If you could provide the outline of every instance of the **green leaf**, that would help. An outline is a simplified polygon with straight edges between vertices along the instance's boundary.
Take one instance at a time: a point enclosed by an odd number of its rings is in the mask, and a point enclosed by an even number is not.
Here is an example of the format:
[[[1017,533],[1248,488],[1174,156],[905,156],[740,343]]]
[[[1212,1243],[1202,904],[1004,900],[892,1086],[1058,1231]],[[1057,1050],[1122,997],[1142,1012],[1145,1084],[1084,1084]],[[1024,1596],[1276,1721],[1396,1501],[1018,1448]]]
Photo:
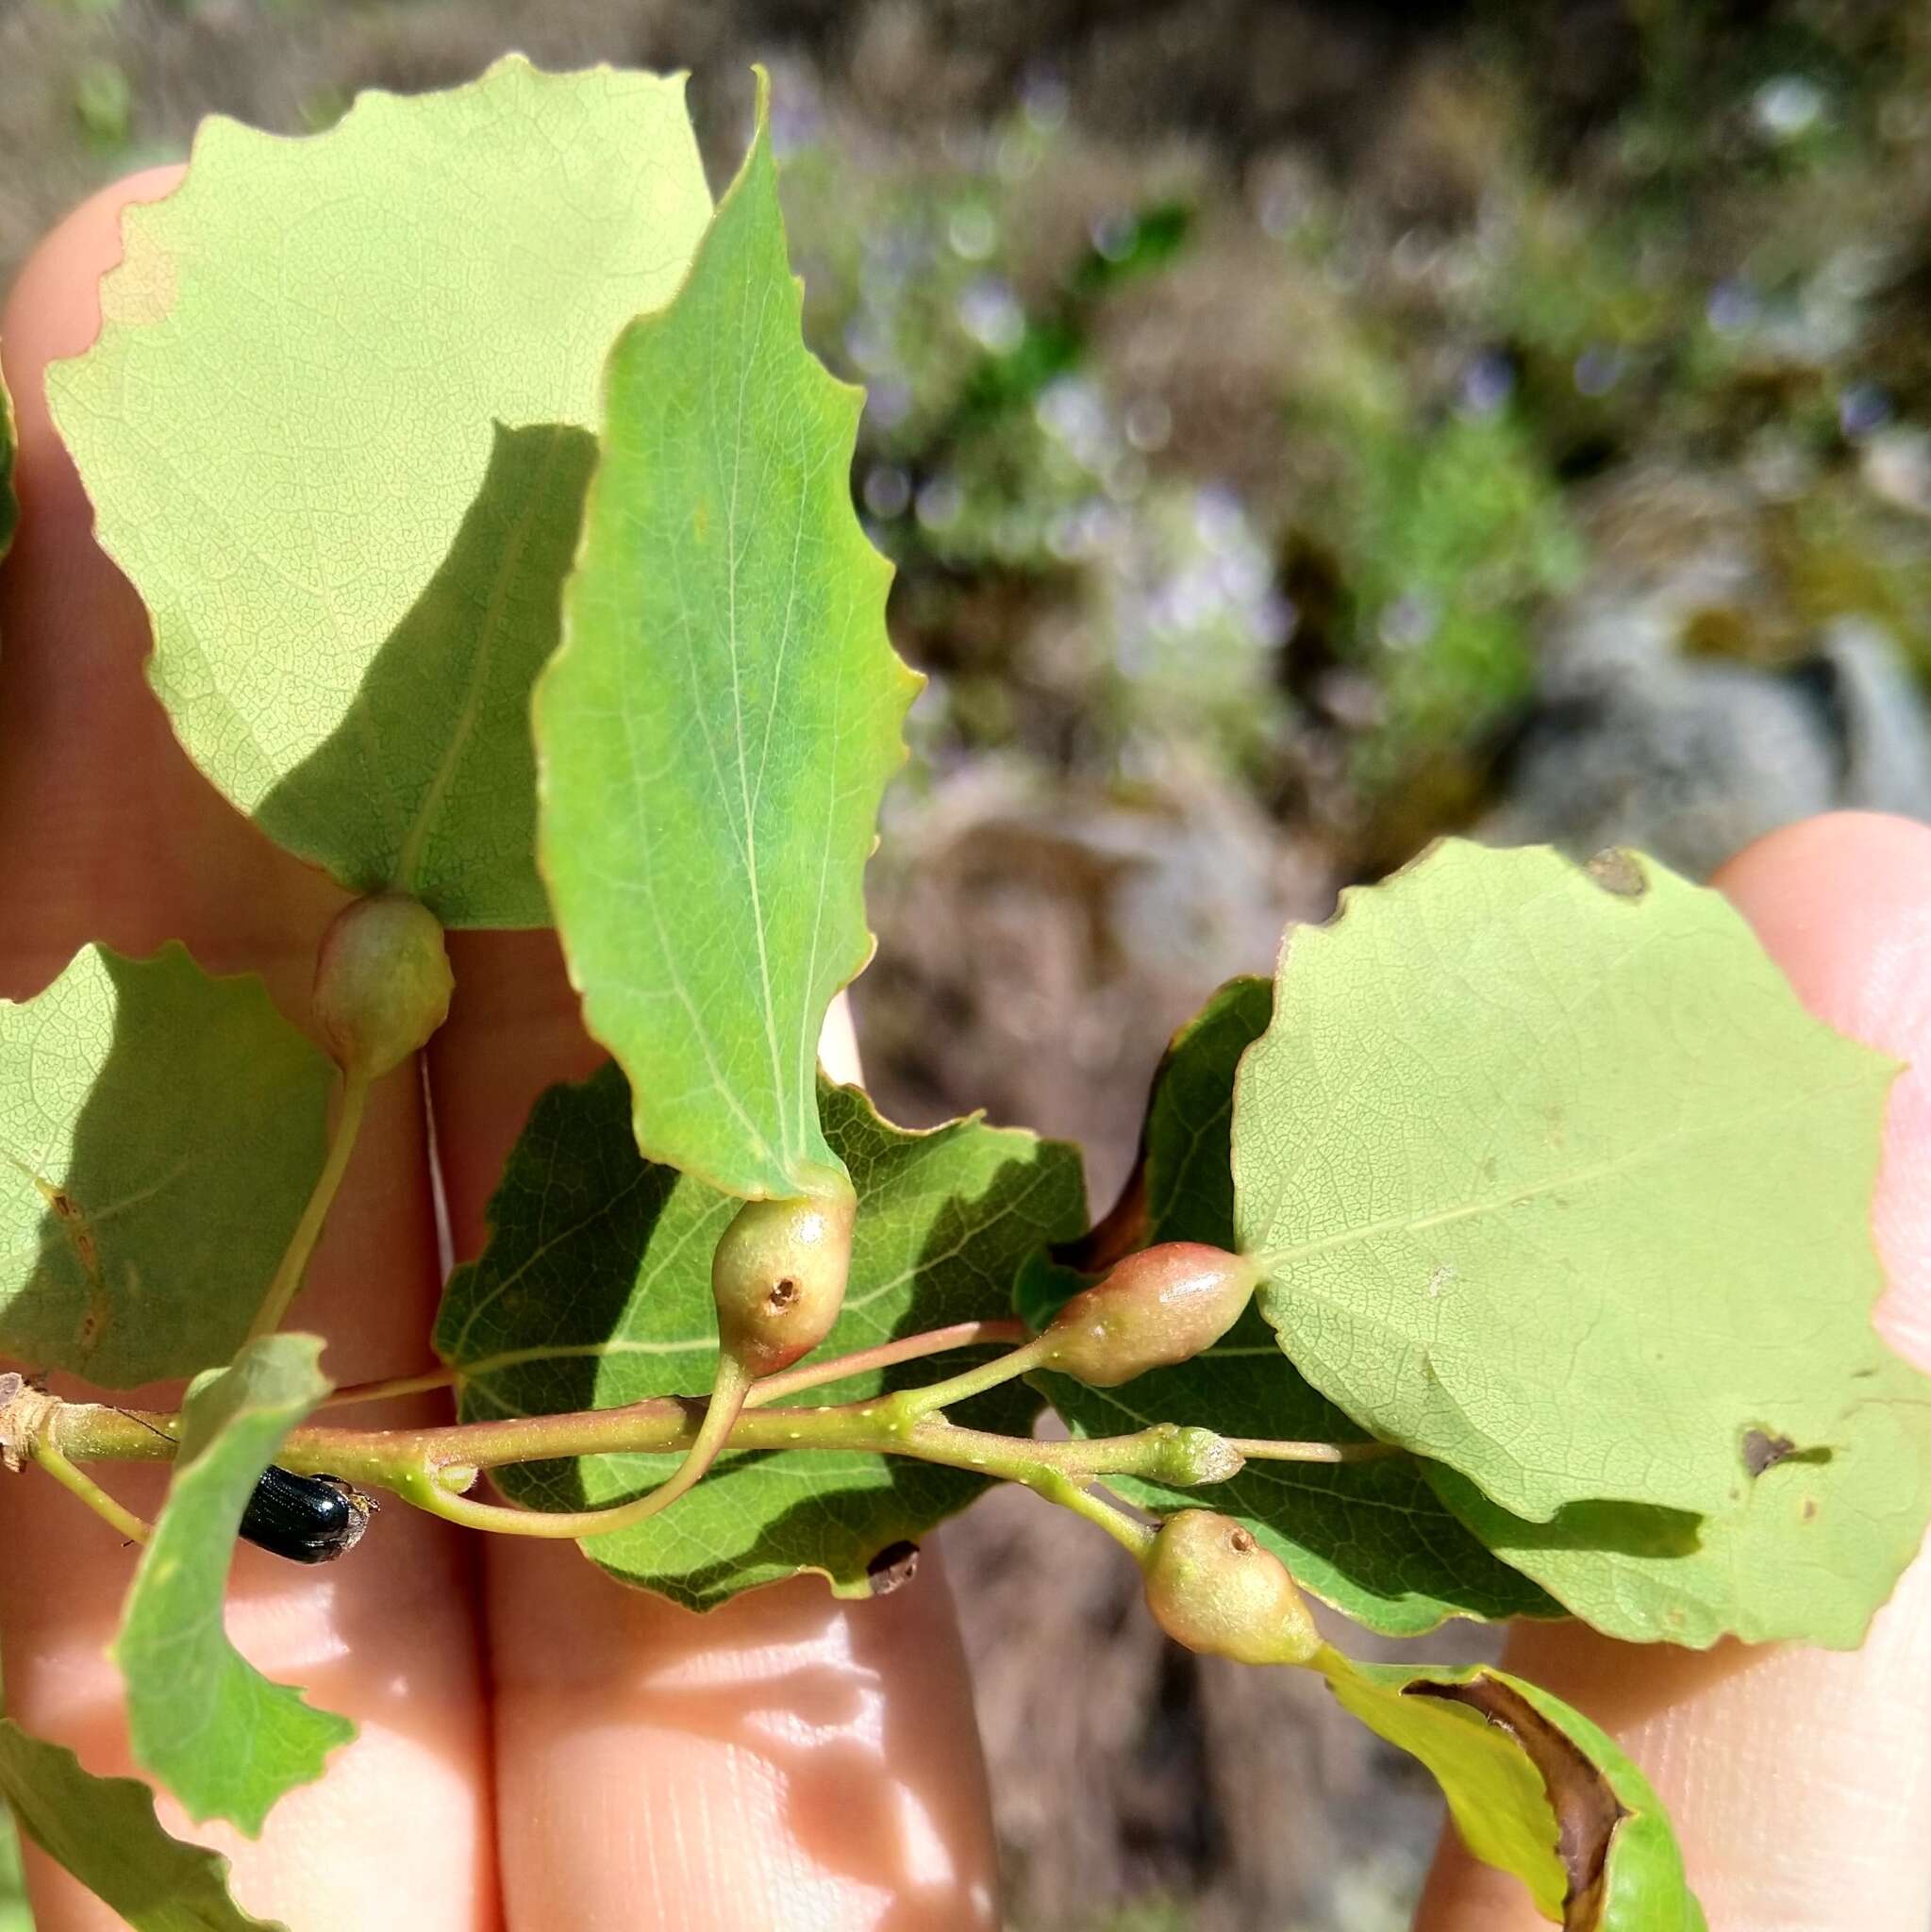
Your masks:
[[[1451,1465],[1513,1514],[1545,1522],[1570,1503],[1617,1498],[1710,1515],[1735,1507],[1753,1437],[1765,1433],[1806,1451],[1828,1443],[1874,1350],[1869,1312],[1882,1279],[1867,1225],[1890,1064],[1810,1018],[1734,908],[1647,860],[1618,853],[1583,869],[1543,848],[1495,852],[1448,841],[1382,887],[1350,893],[1335,924],[1291,931],[1278,970],[1274,1020],[1242,1062],[1235,1095],[1233,1158],[1240,1241],[1266,1269],[1258,1305],[1307,1378],[1373,1433]]]
[[[228,1368],[194,1383],[184,1405],[182,1443],[166,1504],[141,1560],[113,1650],[127,1686],[127,1714],[134,1754],[177,1796],[194,1820],[222,1817],[257,1836],[270,1808],[286,1791],[321,1776],[326,1753],[355,1737],[349,1720],[308,1706],[298,1690],[268,1681],[233,1649],[223,1624],[223,1595],[241,1517],[258,1481],[291,1428],[329,1391],[318,1365],[323,1342],[316,1337],[282,1333],[251,1342]]]
[[[816,1043],[829,1002],[869,958],[861,879],[885,781],[902,757],[901,720],[919,681],[892,656],[883,619],[890,568],[864,540],[850,499],[849,472],[861,393],[832,379],[801,344],[799,288],[790,273],[762,94],[757,135],[674,303],[628,328],[611,358],[600,464],[590,493],[580,560],[566,591],[564,642],[538,685],[535,717],[541,773],[540,855],[588,1025],[629,1074],[641,1151],[734,1195],[785,1197],[805,1193],[832,1157],[815,1111]]]
[[[1418,1758],[1440,1784],[1459,1834],[1475,1857],[1523,1879],[1541,1915],[1571,1932],[1707,1932],[1704,1915],[1688,1885],[1674,1836],[1650,1785],[1609,1738],[1582,1715],[1538,1687],[1486,1666],[1416,1669],[1356,1664],[1330,1652],[1324,1671],[1337,1700],[1379,1735]]]
[[[1395,1636],[1420,1635],[1454,1614],[1482,1618],[1561,1614],[1542,1591],[1489,1554],[1440,1502],[1416,1457],[1340,1465],[1252,1460],[1240,1474],[1207,1495],[1130,1479],[1109,1479],[1132,1500],[1158,1513],[1209,1505],[1241,1522],[1288,1566],[1301,1586],[1377,1631]],[[1124,1198],[1144,1204],[1144,1242],[1185,1240],[1232,1247],[1234,1204],[1228,1141],[1235,1074],[1241,1055],[1268,1025],[1273,992],[1267,980],[1242,977],[1222,988],[1174,1039],[1154,1079],[1143,1133],[1139,1176]],[[1192,1361],[1109,1389],[1087,1388],[1064,1376],[1040,1376],[1037,1383],[1077,1436],[1124,1434],[1158,1422],[1205,1425],[1229,1436],[1339,1441],[1364,1441],[1364,1432],[1311,1388],[1285,1358],[1266,1324],[1252,1311],[1223,1341]],[[1036,1303],[1025,1309],[1031,1321],[1051,1311]],[[1079,1283],[1070,1276],[1057,1298]]]
[[[1808,1451],[1760,1437],[1750,1463],[1760,1473],[1739,1472],[1735,1505],[1723,1514],[1701,1519],[1623,1503],[1573,1504],[1540,1524],[1513,1518],[1453,1471],[1431,1465],[1429,1474],[1440,1496],[1500,1557],[1535,1579],[1573,1613],[1615,1638],[1702,1648],[1729,1634],[1750,1642],[1797,1640],[1840,1649],[1859,1648],[1873,1616],[1923,1543],[1931,1496],[1931,1384],[1873,1341],[1869,1365],[1853,1372],[1852,1392],[1839,1419]]]
[[[479,1260],[453,1275],[437,1325],[438,1351],[458,1369],[464,1421],[616,1407],[652,1396],[707,1391],[718,1357],[708,1272],[711,1248],[739,1204],[692,1178],[640,1159],[629,1128],[630,1096],[617,1069],[607,1068],[584,1085],[554,1089],[538,1103],[491,1208],[492,1239]],[[1074,1149],[970,1120],[914,1134],[883,1123],[857,1090],[824,1085],[820,1099],[829,1142],[857,1187],[858,1218],[846,1302],[820,1355],[829,1357],[943,1324],[1007,1315],[1011,1280],[1026,1253],[1084,1224],[1083,1188]],[[727,1456],[691,1494],[634,1529],[590,1540],[582,1547],[612,1574],[699,1608],[804,1569],[823,1572],[841,1595],[866,1595],[870,1561],[897,1543],[916,1541],[984,1489],[978,1476],[854,1452]],[[677,1457],[608,1456],[502,1471],[501,1485],[511,1499],[536,1508],[577,1508],[624,1500],[665,1479]],[[1037,1401],[1010,1385],[957,1408],[960,1420],[1025,1434]],[[828,1384],[809,1400],[844,1403],[932,1377],[929,1360]],[[985,1358],[977,1351],[946,1357],[948,1368]]]
[[[228,1860],[215,1852],[175,1840],[158,1825],[151,1789],[136,1778],[96,1776],[85,1771],[73,1752],[33,1737],[10,1720],[0,1720],[0,1791],[25,1835],[138,1932],[286,1932],[278,1924],[252,1917],[234,1904],[227,1887]]]
[[[94,505],[101,541],[141,591],[155,620],[150,675],[191,757],[229,798],[277,840],[360,891],[391,884],[414,892],[448,925],[542,925],[550,916],[534,867],[528,688],[556,638],[558,589],[575,538],[600,373],[620,329],[674,291],[711,210],[677,79],[608,71],[547,75],[512,57],[467,87],[410,98],[365,93],[330,132],[293,142],[217,118],[203,124],[183,187],[125,215],[125,260],[103,284],[104,331],[90,353],[49,372],[49,397]]]
[[[225,1361],[241,1342],[324,1160],[332,1066],[274,1007],[258,976],[210,977],[174,942],[144,961],[89,946],[36,998],[0,1005],[0,1348],[37,1366],[70,1370],[121,1389]]]

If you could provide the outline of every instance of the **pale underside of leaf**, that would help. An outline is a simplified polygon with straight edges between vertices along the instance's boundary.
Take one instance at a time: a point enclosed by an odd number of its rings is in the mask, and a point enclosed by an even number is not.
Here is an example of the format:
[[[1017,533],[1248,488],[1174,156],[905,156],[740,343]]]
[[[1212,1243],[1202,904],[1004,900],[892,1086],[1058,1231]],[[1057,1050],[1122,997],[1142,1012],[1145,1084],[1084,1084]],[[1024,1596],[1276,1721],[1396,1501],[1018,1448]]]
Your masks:
[[[308,1706],[297,1690],[269,1682],[233,1648],[223,1624],[225,1589],[243,1510],[286,1434],[329,1390],[318,1365],[322,1343],[316,1337],[282,1333],[250,1343],[228,1368],[193,1385],[184,1407],[182,1444],[166,1503],[136,1573],[113,1651],[126,1685],[129,1732],[136,1757],[175,1793],[193,1819],[222,1817],[256,1836],[272,1806],[288,1790],[321,1776],[327,1754],[356,1735],[348,1720]]]
[[[1330,1652],[1324,1669],[1337,1700],[1373,1729],[1423,1762],[1440,1785],[1458,1831],[1473,1856],[1522,1879],[1540,1914],[1568,1932],[1706,1932],[1704,1915],[1688,1887],[1674,1837],[1648,1783],[1608,1738],[1579,1713],[1536,1687],[1485,1666],[1420,1669],[1356,1664]]]
[[[1575,1505],[1540,1524],[1509,1516],[1465,1478],[1435,1465],[1428,1471],[1441,1497],[1501,1558],[1538,1581],[1573,1613],[1612,1637],[1704,1648],[1727,1634],[1752,1643],[1793,1640],[1846,1650],[1861,1646],[1873,1616],[1923,1543],[1931,1496],[1931,1386],[1873,1340],[1869,1365],[1854,1374],[1854,1394],[1840,1419],[1808,1448],[1761,1438],[1760,1469],[1739,1471],[1737,1502],[1723,1513],[1700,1519],[1627,1504]]]
[[[459,1371],[460,1413],[467,1420],[619,1406],[663,1394],[703,1394],[718,1359],[707,1269],[712,1246],[738,1206],[732,1198],[639,1158],[629,1129],[630,1097],[615,1067],[582,1085],[553,1090],[539,1102],[491,1208],[492,1238],[482,1257],[452,1277],[437,1327],[438,1351]],[[841,1317],[819,1353],[828,1357],[950,1323],[1004,1316],[1013,1275],[1026,1254],[1080,1227],[1085,1205],[1074,1150],[971,1121],[913,1134],[884,1124],[857,1091],[825,1086],[821,1098],[829,1141],[857,1188],[859,1212],[850,1281]],[[841,1594],[867,1594],[874,1559],[924,1535],[985,1487],[972,1474],[871,1456],[806,1451],[726,1457],[694,1492],[651,1522],[582,1545],[610,1574],[698,1608],[805,1569],[823,1572]],[[529,1507],[572,1508],[624,1500],[665,1479],[677,1458],[614,1455],[503,1471],[505,1492]],[[855,1401],[984,1357],[975,1351],[852,1378],[811,1392],[811,1403]],[[959,1409],[959,1420],[1024,1435],[1037,1406],[1024,1390],[1007,1387]]]
[[[323,1161],[333,1067],[273,1005],[258,976],[210,977],[176,943],[141,961],[90,946],[33,1000],[0,1004],[0,1348],[37,1367],[71,1369],[104,1386],[123,1388],[223,1362],[240,1343]]]
[[[1206,1495],[1129,1480],[1115,1484],[1133,1501],[1159,1512],[1210,1504],[1241,1522],[1288,1565],[1301,1586],[1384,1635],[1416,1636],[1454,1615],[1490,1618],[1560,1613],[1545,1594],[1494,1557],[1440,1505],[1415,1458],[1403,1457],[1346,1466],[1253,1460],[1240,1475]],[[1107,1217],[1129,1246],[1170,1240],[1233,1246],[1233,1184],[1228,1163],[1233,1086],[1240,1057],[1266,1027],[1272,1011],[1272,987],[1262,978],[1231,981],[1175,1036],[1152,1084],[1137,1178],[1124,1198],[1140,1208],[1130,1233],[1119,1213]],[[1149,1374],[1115,1389],[1089,1389],[1059,1375],[1038,1378],[1048,1399],[1079,1435],[1123,1434],[1159,1422],[1209,1426],[1226,1435],[1329,1441],[1359,1441],[1364,1432],[1311,1388],[1283,1357],[1270,1328],[1251,1312],[1226,1338],[1190,1363]],[[1027,1319],[1042,1321],[1048,1309],[1028,1305]]]
[[[1613,873],[1578,868],[1546,849],[1493,853],[1449,841],[1381,888],[1351,893],[1332,927],[1294,929],[1283,949],[1273,1025],[1243,1059],[1235,1097],[1234,1168],[1240,1244],[1268,1269],[1259,1301],[1285,1351],[1314,1385],[1373,1433],[1451,1465],[1513,1513],[1542,1522],[1570,1503],[1611,1497],[1710,1514],[1731,1507],[1753,1431],[1815,1444],[1844,1408],[1850,1374],[1871,1357],[1870,1309],[1881,1279],[1867,1226],[1889,1064],[1811,1020],[1735,910],[1649,861],[1623,855]]]
[[[218,117],[202,125],[182,187],[125,215],[125,260],[103,284],[104,331],[92,351],[49,372],[49,398],[94,504],[101,541],[141,591],[155,622],[150,675],[189,753],[227,796],[275,838],[358,891],[391,884],[414,891],[448,924],[542,925],[549,915],[534,865],[528,688],[555,640],[558,589],[575,536],[601,369],[621,327],[672,296],[711,210],[677,78],[611,72],[545,75],[513,56],[467,87],[409,98],[369,92],[327,133],[290,142]]]
[[[638,1143],[646,1155],[744,1197],[798,1195],[833,1161],[815,1112],[816,1043],[829,1001],[869,958],[861,880],[885,781],[903,755],[901,721],[918,682],[891,653],[883,620],[890,568],[865,540],[851,503],[848,476],[861,396],[833,380],[802,346],[799,290],[789,270],[767,129],[759,132],[674,303],[628,329],[611,358],[602,450],[565,607],[564,641],[537,688],[541,860],[588,1025],[631,1077]]]
[[[10,1720],[0,1720],[0,1794],[26,1836],[138,1932],[287,1932],[278,1923],[260,1920],[242,1911],[228,1893],[228,1859],[214,1852],[172,1838],[157,1821],[153,1791],[137,1778],[95,1776],[85,1770],[72,1751],[33,1737]]]

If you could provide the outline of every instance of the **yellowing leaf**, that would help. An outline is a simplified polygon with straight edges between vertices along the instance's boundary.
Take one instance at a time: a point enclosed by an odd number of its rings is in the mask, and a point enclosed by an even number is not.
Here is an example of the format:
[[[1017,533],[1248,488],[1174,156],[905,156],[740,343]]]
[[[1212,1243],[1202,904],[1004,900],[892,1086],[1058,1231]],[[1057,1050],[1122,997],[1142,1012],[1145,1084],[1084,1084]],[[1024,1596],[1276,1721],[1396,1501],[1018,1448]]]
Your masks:
[[[528,688],[556,638],[558,588],[574,541],[601,368],[622,326],[671,297],[711,210],[677,79],[608,71],[548,75],[511,57],[467,87],[411,98],[369,92],[329,132],[291,142],[218,117],[202,125],[183,186],[125,215],[125,260],[103,284],[104,330],[92,351],[49,372],[49,397],[95,508],[101,541],[147,602],[156,633],[150,675],[188,751],[225,794],[278,841],[359,891],[393,884],[422,897],[447,925],[540,925],[549,917],[536,872]]]
[[[1287,1354],[1315,1386],[1373,1433],[1450,1465],[1512,1514],[1545,1522],[1570,1503],[1614,1498],[1716,1516],[1736,1507],[1752,1440],[1765,1434],[1806,1450],[1827,1444],[1874,1349],[1869,1314],[1882,1279],[1867,1226],[1890,1065],[1810,1018],[1734,908],[1650,861],[1621,854],[1585,869],[1543,849],[1498,852],[1449,841],[1380,888],[1352,892],[1332,926],[1292,930],[1282,951],[1272,1025],[1243,1060],[1236,1090],[1232,1152],[1240,1242],[1266,1269],[1258,1302]]]
[[[1540,1914],[1570,1932],[1706,1932],[1706,1918],[1689,1888],[1673,1834],[1648,1782],[1607,1736],[1578,1712],[1531,1684],[1485,1666],[1444,1669],[1355,1664],[1330,1651],[1322,1664],[1337,1700],[1375,1732],[1420,1760],[1440,1785],[1460,1837],[1474,1857],[1523,1880]]]
[[[637,1143],[645,1155],[743,1197],[799,1195],[833,1159],[815,1111],[816,1045],[828,1003],[869,957],[861,878],[886,779],[902,756],[901,722],[918,680],[892,656],[883,622],[889,567],[864,540],[850,500],[849,472],[860,395],[827,375],[801,343],[799,291],[789,266],[763,109],[756,141],[674,302],[628,329],[611,358],[600,464],[591,491],[580,558],[567,590],[564,641],[538,686],[535,717],[541,769],[540,857],[588,1025],[630,1076]]]

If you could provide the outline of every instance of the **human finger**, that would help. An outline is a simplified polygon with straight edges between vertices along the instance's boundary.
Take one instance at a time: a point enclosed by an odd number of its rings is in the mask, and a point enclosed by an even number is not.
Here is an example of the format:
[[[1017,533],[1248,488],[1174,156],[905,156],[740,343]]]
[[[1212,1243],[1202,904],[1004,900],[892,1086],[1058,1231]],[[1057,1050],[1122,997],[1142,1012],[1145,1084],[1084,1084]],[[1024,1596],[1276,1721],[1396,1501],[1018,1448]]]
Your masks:
[[[41,381],[47,361],[83,351],[99,328],[99,276],[119,258],[121,208],[168,192],[179,170],[142,174],[93,198],[51,234],[23,270],[0,326],[19,425],[20,529],[0,589],[0,874],[8,880],[8,917],[0,935],[0,991],[18,998],[36,992],[91,939],[140,955],[177,937],[210,972],[260,971],[284,1012],[305,1021],[315,941],[343,898],[317,874],[278,852],[219,797],[185,758],[142,675],[147,617],[133,590],[95,545],[85,494],[50,422]],[[361,1737],[331,1761],[327,1778],[278,1806],[258,1843],[223,1828],[191,1827],[164,1797],[164,1822],[235,1857],[237,1894],[255,1910],[305,1925],[470,1932],[494,1916],[481,1674],[463,1556],[442,1526],[395,1509],[340,1568],[305,1571],[252,1549],[240,1552],[228,1607],[231,1632],[257,1666],[358,1721]],[[51,1483],[31,1473],[0,1485],[0,1613],[8,1710],[31,1730],[73,1746],[96,1773],[132,1770],[118,1677],[105,1656],[136,1555]],[[293,1320],[330,1338],[325,1366],[341,1382],[400,1374],[422,1366],[438,1271],[419,1082],[406,1071],[378,1086],[343,1195],[328,1226]],[[90,1932],[122,1923],[37,1854],[28,1858],[40,1932]],[[160,1506],[160,1471],[104,1471],[103,1479],[143,1515]]]

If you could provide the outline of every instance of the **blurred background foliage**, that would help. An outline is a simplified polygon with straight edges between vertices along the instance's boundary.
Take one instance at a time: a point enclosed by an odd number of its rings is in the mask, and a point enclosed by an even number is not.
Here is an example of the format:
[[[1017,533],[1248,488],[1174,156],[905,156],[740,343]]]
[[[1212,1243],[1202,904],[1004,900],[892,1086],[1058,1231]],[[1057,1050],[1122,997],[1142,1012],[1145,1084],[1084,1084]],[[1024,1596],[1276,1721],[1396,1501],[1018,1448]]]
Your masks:
[[[1340,885],[1398,864],[1444,829],[1594,846],[1628,839],[1702,874],[1751,836],[1832,804],[1931,812],[1931,10],[1879,0],[0,0],[0,274],[79,195],[127,168],[177,157],[208,110],[291,132],[327,126],[361,88],[450,85],[513,46],[544,62],[688,66],[714,179],[728,175],[747,127],[750,58],[774,66],[788,210],[814,346],[869,394],[853,486],[868,527],[900,570],[891,617],[900,650],[930,675],[870,885],[882,949],[857,1002],[868,1069],[886,1110],[913,1123],[972,1108],[1081,1140],[1100,1202],[1128,1160],[1146,1077],[1167,1034],[1230,972],[1266,969],[1286,919],[1324,916]],[[975,1662],[1015,1926],[1052,1932],[1392,1932],[1417,1886],[1438,1813],[1422,1787],[1304,1686],[1222,1669],[1150,1637],[1117,1564],[996,1497],[952,1532],[953,1571]],[[1435,1654],[1475,1656],[1486,1640],[1463,1631]]]

